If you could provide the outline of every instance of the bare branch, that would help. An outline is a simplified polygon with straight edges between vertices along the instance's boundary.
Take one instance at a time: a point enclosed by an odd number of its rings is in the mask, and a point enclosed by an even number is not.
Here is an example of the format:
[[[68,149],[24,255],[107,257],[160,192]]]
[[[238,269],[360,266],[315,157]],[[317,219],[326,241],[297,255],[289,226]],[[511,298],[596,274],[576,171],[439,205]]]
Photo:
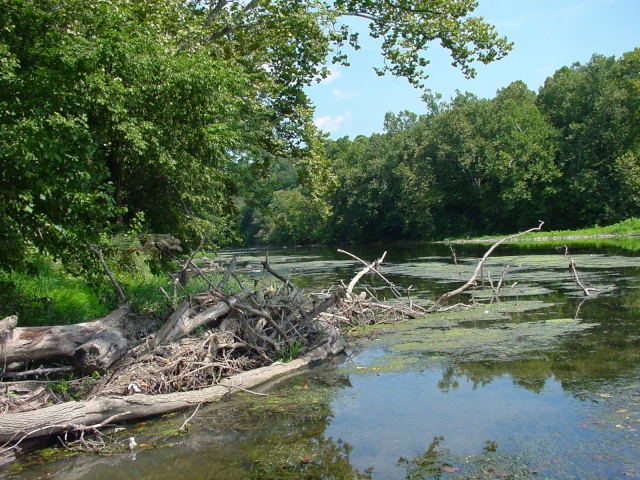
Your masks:
[[[529,232],[540,231],[545,222],[540,221],[539,227],[535,227],[523,232],[506,237],[495,243],[484,255],[478,264],[471,278],[462,286],[452,291],[443,294],[427,311],[430,312],[435,311],[443,302],[465,291],[470,287],[475,284],[476,280],[484,265],[487,259],[499,245],[507,241],[521,236]]]
[[[120,300],[124,305],[128,301],[124,292],[116,280],[109,268],[105,260],[100,247],[96,245],[89,245],[88,247],[98,258],[106,274],[111,281],[114,288]]]

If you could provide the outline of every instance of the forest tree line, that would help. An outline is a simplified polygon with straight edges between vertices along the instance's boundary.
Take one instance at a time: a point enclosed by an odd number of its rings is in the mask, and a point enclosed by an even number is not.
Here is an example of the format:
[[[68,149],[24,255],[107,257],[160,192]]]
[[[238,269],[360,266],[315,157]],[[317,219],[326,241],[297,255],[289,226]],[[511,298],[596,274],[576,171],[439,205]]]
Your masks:
[[[326,161],[334,184],[324,197],[316,197],[296,181],[295,165],[282,160],[272,171],[271,188],[249,197],[244,207],[243,228],[249,243],[299,244],[439,239],[472,235],[508,233],[526,229],[544,219],[548,228],[556,230],[608,225],[640,214],[640,48],[618,58],[594,55],[588,63],[563,67],[554,73],[536,93],[519,80],[499,90],[493,99],[482,99],[468,93],[459,93],[448,102],[436,95],[425,93],[426,114],[407,112],[385,115],[383,133],[325,142]]]

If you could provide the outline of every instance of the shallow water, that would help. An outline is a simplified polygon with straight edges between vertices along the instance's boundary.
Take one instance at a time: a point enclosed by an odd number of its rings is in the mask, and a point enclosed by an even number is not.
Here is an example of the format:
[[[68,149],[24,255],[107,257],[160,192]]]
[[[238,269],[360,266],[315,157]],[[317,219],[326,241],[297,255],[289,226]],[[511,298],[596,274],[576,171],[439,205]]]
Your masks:
[[[473,309],[436,315],[395,326],[384,326],[352,332],[349,355],[284,381],[263,396],[243,394],[199,411],[185,436],[176,433],[188,413],[130,426],[125,437],[136,435],[138,451],[104,456],[78,456],[10,472],[20,478],[108,479],[131,478],[171,479],[180,477],[210,479],[376,478],[385,479],[457,478],[640,478],[640,268],[639,243],[599,243],[569,244],[571,257],[576,261],[581,279],[602,291],[590,299],[577,287],[568,269],[568,259],[552,245],[505,246],[497,250],[485,266],[485,284],[457,300],[484,302]],[[411,287],[413,299],[432,299],[465,282],[488,246],[456,245],[457,266],[447,245],[357,248],[354,254],[371,261],[389,249],[383,272],[401,288]],[[354,260],[327,249],[291,249],[270,252],[271,265],[310,290],[351,278],[360,267]],[[260,278],[262,253],[242,251],[239,265]],[[506,266],[510,266],[503,296],[492,298],[486,274],[496,283]],[[381,283],[370,277],[371,289],[380,289]]]

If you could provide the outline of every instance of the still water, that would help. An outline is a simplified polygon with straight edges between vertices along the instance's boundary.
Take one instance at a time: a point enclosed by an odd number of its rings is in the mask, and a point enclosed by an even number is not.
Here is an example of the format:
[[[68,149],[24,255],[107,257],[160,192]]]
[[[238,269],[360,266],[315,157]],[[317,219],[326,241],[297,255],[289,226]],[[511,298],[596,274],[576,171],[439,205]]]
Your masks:
[[[553,244],[504,245],[486,263],[483,282],[454,301],[477,304],[474,308],[437,314],[409,322],[352,331],[347,354],[312,370],[281,381],[263,396],[244,394],[200,410],[191,422],[188,435],[176,433],[188,413],[129,426],[126,436],[136,435],[138,451],[102,456],[77,456],[26,468],[14,478],[115,479],[273,479],[316,478],[320,479],[535,478],[639,478],[640,469],[640,239],[566,244],[570,250]],[[488,245],[440,245],[355,247],[351,253],[370,261],[388,251],[382,272],[415,302],[432,300],[466,282]],[[270,250],[270,264],[310,292],[350,279],[361,267],[356,261],[329,248]],[[259,282],[264,251],[225,252],[226,259],[237,253],[240,267]],[[568,268],[570,259],[575,260],[581,281],[600,291],[586,298]],[[384,297],[383,283],[369,277],[369,289]],[[495,296],[488,278],[496,285],[508,265],[504,287]]]

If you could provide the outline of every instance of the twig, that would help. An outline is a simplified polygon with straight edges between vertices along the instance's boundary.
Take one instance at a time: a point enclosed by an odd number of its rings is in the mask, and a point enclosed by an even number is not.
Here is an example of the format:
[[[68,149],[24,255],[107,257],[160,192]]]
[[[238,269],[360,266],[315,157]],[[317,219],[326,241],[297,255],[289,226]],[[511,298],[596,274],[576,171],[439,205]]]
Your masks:
[[[112,416],[100,423],[87,426],[71,424],[56,424],[44,426],[26,433],[15,443],[9,447],[5,448],[12,440],[7,441],[3,446],[2,444],[3,449],[0,449],[0,454],[4,453],[16,448],[23,441],[36,433],[51,429],[60,429],[67,433],[70,431],[77,431],[84,432],[90,430],[97,431],[97,429],[102,428],[116,419],[116,418],[128,415],[132,412],[126,411]],[[14,436],[18,436],[17,432]]]
[[[264,310],[258,310],[254,308],[244,304],[237,303],[235,307],[240,310],[250,313],[258,317],[264,318],[278,333],[287,343],[290,343],[290,339],[286,334],[274,320],[268,312]]]
[[[43,368],[42,366],[35,369],[30,370],[26,371],[16,372],[8,372],[0,373],[0,379],[14,379],[32,376],[53,374],[66,373],[73,371],[73,367],[69,366],[63,367],[47,368]]]
[[[601,290],[596,288],[589,287],[582,283],[578,275],[575,260],[571,259],[569,267],[572,271],[574,275],[575,279],[577,285],[580,286],[586,295],[589,296],[591,291],[596,292],[601,292]]]
[[[109,278],[119,298],[123,304],[127,302],[127,298],[122,289],[116,280],[109,268],[105,260],[101,250],[99,246],[90,244],[88,247],[98,258],[106,274]]]
[[[569,249],[567,245],[563,245],[564,249],[564,256],[570,259],[569,269],[573,273],[576,283],[584,292],[588,296],[590,296],[590,291],[601,292],[599,289],[586,286],[587,285],[583,284],[579,278],[577,271],[576,264],[573,258],[569,256]]]
[[[237,262],[237,257],[238,256],[234,255],[231,262],[224,275],[222,279],[219,283],[218,285],[218,289],[223,289],[229,279],[230,276],[234,270],[236,266]]]
[[[205,280],[212,289],[216,288],[215,286],[207,277],[195,263],[190,258],[189,262],[194,268],[198,274],[200,276]]]
[[[264,396],[266,397],[270,395],[268,394],[257,392],[237,386],[231,385],[222,385],[226,387],[231,391],[233,389],[241,391],[252,394],[253,395],[260,396]]]
[[[510,268],[510,265],[507,265],[503,272],[503,273],[498,284],[498,285],[496,293],[497,295],[498,293],[504,284],[506,277]]]
[[[195,416],[198,410],[201,407],[202,403],[201,401],[196,407],[193,413],[187,418],[185,420],[181,427],[178,430],[181,432],[186,432],[188,427],[188,424],[193,417]]]
[[[500,279],[497,285],[497,287],[494,287],[490,272],[487,275],[490,285],[493,291],[495,296],[498,296],[501,289],[503,287],[506,276],[510,267],[508,264],[507,266],[504,270]]]
[[[385,281],[392,291],[397,298],[400,298],[401,296],[400,292],[396,289],[395,285],[391,282],[378,271],[379,266],[383,261],[386,254],[385,251],[380,259],[370,264],[354,255],[349,252],[340,249],[336,251],[348,255],[357,260],[361,262],[366,268],[357,275],[350,283],[351,289],[355,285],[354,280],[359,280],[359,278],[370,271],[372,271]],[[348,292],[350,293],[349,287]]]
[[[456,252],[452,245],[449,245],[450,249],[452,253],[453,262],[456,266],[458,265]]]
[[[268,254],[266,254],[265,261],[261,262],[262,266],[264,267],[266,271],[279,280],[284,283],[285,286],[293,291],[298,291],[290,282],[289,278],[285,277],[281,274],[277,272],[270,266]]]

